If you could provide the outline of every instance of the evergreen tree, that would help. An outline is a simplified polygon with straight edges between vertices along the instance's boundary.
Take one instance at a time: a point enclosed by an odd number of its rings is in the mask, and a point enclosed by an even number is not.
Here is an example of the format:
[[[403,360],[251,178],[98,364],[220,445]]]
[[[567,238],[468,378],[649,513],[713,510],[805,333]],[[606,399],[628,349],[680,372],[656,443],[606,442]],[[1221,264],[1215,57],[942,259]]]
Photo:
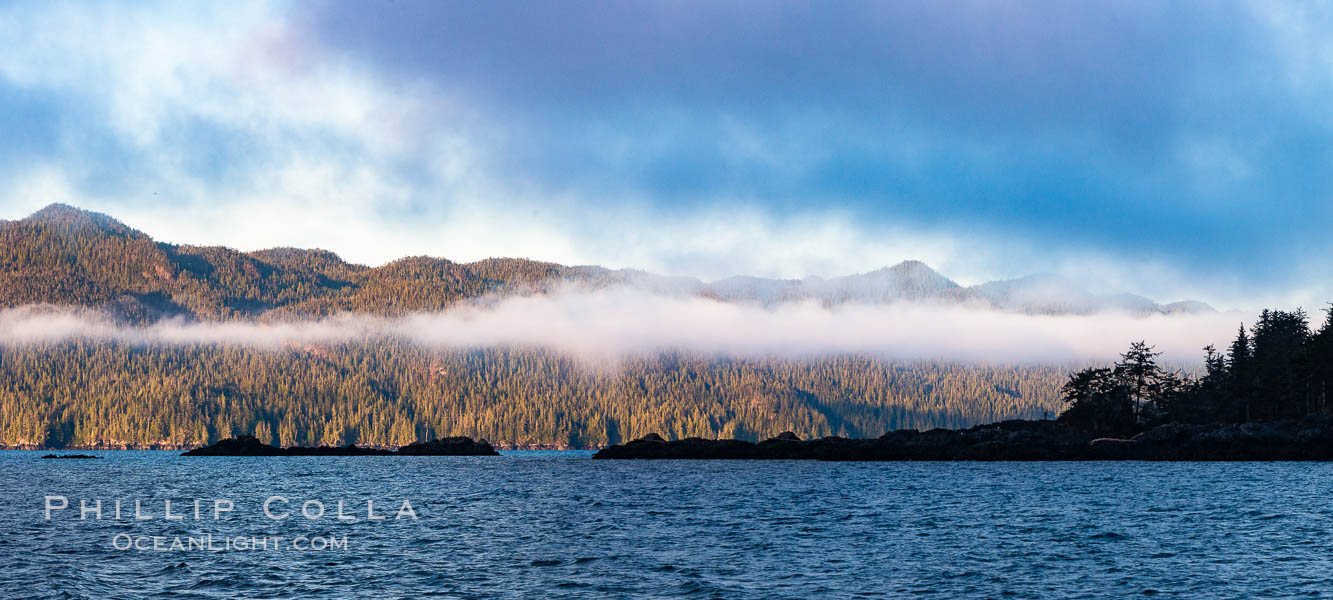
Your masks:
[[[1251,400],[1253,388],[1252,362],[1253,350],[1245,326],[1241,324],[1236,337],[1228,350],[1229,373],[1227,389],[1231,419],[1246,422],[1251,421]]]
[[[1308,377],[1307,350],[1310,340],[1308,318],[1305,312],[1299,309],[1294,311],[1264,310],[1252,331],[1252,350],[1250,369],[1254,387],[1251,404],[1256,408],[1257,416],[1262,419],[1294,418],[1310,412],[1311,407]]]
[[[1328,400],[1330,389],[1333,385],[1333,304],[1325,310],[1325,319],[1320,328],[1310,339],[1310,350],[1308,355],[1311,385],[1312,383],[1316,411],[1325,412],[1329,410]]]
[[[1132,388],[1109,368],[1087,368],[1072,374],[1061,390],[1062,397],[1069,406],[1060,417],[1060,421],[1082,430],[1105,434],[1122,434],[1133,430],[1135,426],[1135,413]]]
[[[1162,380],[1162,371],[1155,359],[1161,354],[1153,352],[1154,348],[1142,341],[1133,343],[1128,351],[1121,355],[1121,360],[1115,364],[1114,374],[1123,381],[1132,395],[1132,417],[1136,422],[1142,419],[1146,403]]]

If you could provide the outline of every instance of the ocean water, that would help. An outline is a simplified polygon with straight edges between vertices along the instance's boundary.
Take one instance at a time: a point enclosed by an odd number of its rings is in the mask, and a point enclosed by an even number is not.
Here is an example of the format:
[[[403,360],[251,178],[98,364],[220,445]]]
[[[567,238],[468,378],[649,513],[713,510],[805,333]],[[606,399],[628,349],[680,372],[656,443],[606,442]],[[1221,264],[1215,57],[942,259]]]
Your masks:
[[[1129,596],[1243,598],[1333,596],[1333,465],[1284,463],[893,463],[593,461],[584,452],[513,452],[501,457],[368,457],[184,458],[168,452],[97,452],[103,461],[41,460],[37,452],[2,452],[0,461],[0,598],[718,598],[1119,598]],[[225,539],[283,538],[264,548],[232,548]],[[103,518],[79,518],[79,500],[102,500]],[[308,499],[325,505],[323,518],[307,519],[300,510]],[[230,500],[234,509],[213,520],[212,499]],[[65,497],[70,508],[52,511],[46,519],[47,496]],[[211,535],[213,547],[183,548],[190,541]],[[416,516],[395,519],[405,499]],[[337,500],[355,521],[334,518]],[[182,520],[164,519],[164,500]],[[132,519],[135,498],[147,520]],[[201,499],[201,519],[193,519],[193,500]],[[382,519],[366,519],[366,501]],[[110,513],[119,498],[123,518]]]

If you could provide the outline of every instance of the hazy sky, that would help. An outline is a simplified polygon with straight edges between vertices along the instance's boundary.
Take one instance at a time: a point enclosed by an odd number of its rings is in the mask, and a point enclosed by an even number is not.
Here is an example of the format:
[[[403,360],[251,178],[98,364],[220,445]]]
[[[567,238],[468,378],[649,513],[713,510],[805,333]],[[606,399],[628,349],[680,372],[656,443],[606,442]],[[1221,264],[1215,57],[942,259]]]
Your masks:
[[[369,265],[416,253],[466,260],[498,255],[631,267],[698,276],[844,274],[918,258],[965,284],[1038,272],[1059,272],[1104,290],[1139,292],[1164,301],[1193,296],[1226,307],[1323,305],[1333,287],[1333,8],[1295,2],[528,2],[398,2],[369,3],[0,2],[0,218],[17,218],[56,200],[107,212],[165,241],[227,244],[245,249],[284,245],[327,248]]]

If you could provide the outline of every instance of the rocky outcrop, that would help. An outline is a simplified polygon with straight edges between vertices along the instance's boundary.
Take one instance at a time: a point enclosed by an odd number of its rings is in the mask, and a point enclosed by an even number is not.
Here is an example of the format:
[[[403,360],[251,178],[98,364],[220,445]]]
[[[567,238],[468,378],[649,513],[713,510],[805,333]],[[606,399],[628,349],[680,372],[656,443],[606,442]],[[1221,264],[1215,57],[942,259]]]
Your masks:
[[[321,446],[317,447],[295,447],[281,448],[266,444],[254,437],[248,435],[222,440],[212,445],[186,451],[182,456],[357,456],[380,455],[417,456],[498,456],[497,452],[485,440],[475,441],[466,437],[451,437],[410,444],[395,450],[359,447],[354,444],[340,447]]]
[[[397,450],[396,455],[413,456],[498,456],[498,452],[485,440],[475,441],[467,437],[447,437],[424,442],[420,442],[401,447]]]
[[[1096,437],[1068,428],[1054,421],[1008,421],[961,430],[893,431],[874,439],[822,438],[802,441],[790,432],[756,443],[737,440],[710,440],[693,437],[669,442],[654,434],[624,444],[605,448],[593,457],[600,459],[771,459],[848,461],[957,461],[1128,460],[1166,461],[1333,460],[1333,421],[1326,417],[1298,421],[1220,425],[1162,425],[1128,439]]]
[[[65,454],[61,455],[55,454],[48,454],[41,457],[43,459],[100,459],[100,456],[81,454]]]
[[[1236,424],[1216,426],[1192,425],[1164,425],[1139,434],[1120,447],[1106,450],[1121,454],[1130,459],[1155,460],[1227,460],[1234,461],[1257,460],[1263,461],[1290,460],[1333,460],[1333,422],[1325,417],[1296,421]]]
[[[566,442],[513,441],[492,441],[490,443],[493,448],[499,450],[553,451],[579,450],[584,448],[574,446]]]

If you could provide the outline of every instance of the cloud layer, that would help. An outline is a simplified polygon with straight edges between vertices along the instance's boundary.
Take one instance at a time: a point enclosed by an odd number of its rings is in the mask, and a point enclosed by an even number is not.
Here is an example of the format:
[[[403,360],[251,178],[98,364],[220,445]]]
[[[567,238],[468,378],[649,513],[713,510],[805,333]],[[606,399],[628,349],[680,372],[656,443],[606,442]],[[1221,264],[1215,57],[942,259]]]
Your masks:
[[[1108,313],[1084,316],[1035,316],[976,309],[908,304],[845,306],[831,309],[812,304],[782,305],[773,309],[696,298],[653,295],[624,289],[599,292],[576,292],[507,299],[483,309],[473,307],[393,319],[346,315],[319,321],[273,324],[160,322],[148,327],[127,327],[90,314],[35,307],[0,311],[0,345],[16,345],[84,339],[108,340],[136,344],[194,344],[237,345],[276,349],[297,345],[352,342],[388,335],[432,347],[536,346],[571,353],[595,362],[611,362],[623,355],[672,350],[736,356],[775,356],[797,357],[836,353],[864,353],[906,360],[982,361],[992,363],[1111,361],[1133,341],[1148,340],[1170,361],[1197,363],[1206,344],[1226,345],[1242,316],[1222,313],[1141,317]]]
[[[499,254],[716,278],[740,273],[797,277],[861,272],[914,257],[971,283],[1044,271],[1062,273],[1100,291],[1130,291],[1165,300],[1195,297],[1225,306],[1320,304],[1333,290],[1322,268],[1333,256],[1327,225],[1333,220],[1333,183],[1323,174],[1333,155],[1333,12],[1318,5],[1247,2],[1122,3],[1073,7],[964,0],[941,3],[710,2],[703,4],[538,1],[521,8],[404,0],[372,8],[345,2],[160,3],[8,3],[0,11],[0,216],[13,219],[54,200],[108,212],[160,239],[255,248],[283,245],[327,248],[372,265],[405,255],[432,254],[465,261]]]

